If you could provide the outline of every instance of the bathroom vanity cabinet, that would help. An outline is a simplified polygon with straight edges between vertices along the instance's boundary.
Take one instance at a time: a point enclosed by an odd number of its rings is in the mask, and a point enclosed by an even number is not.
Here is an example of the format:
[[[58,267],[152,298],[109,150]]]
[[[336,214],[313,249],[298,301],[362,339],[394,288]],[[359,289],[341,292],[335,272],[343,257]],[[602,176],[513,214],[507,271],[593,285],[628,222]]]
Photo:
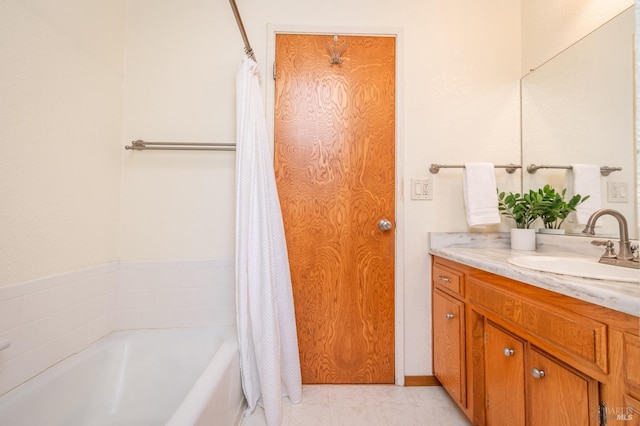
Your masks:
[[[606,414],[606,425],[640,425],[640,318],[438,257],[434,255],[432,268],[433,320],[433,347],[434,373],[447,391],[475,425],[602,425]]]

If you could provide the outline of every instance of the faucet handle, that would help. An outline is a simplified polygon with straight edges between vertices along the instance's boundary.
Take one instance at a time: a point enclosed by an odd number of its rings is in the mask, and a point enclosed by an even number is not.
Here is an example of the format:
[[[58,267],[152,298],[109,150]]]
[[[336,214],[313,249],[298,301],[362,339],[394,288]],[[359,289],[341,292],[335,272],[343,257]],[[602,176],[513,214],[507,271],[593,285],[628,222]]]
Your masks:
[[[639,255],[639,246],[634,244],[630,246],[631,251],[633,258],[634,261],[638,261]]]
[[[605,252],[602,256],[602,257],[607,258],[615,258],[616,256],[614,247],[614,243],[610,240],[593,240],[590,244],[597,246],[605,246]]]

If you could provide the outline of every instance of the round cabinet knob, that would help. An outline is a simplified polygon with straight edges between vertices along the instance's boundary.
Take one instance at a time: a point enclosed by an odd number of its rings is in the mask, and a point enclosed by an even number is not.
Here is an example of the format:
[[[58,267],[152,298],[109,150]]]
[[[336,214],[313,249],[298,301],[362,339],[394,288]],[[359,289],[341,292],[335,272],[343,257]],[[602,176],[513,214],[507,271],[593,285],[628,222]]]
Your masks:
[[[391,222],[387,219],[381,219],[378,224],[379,229],[384,232],[391,230],[393,226]]]
[[[545,372],[536,368],[533,368],[532,370],[532,374],[535,379],[540,379],[544,377],[545,377]]]
[[[504,356],[506,357],[510,357],[514,355],[515,353],[514,349],[512,349],[505,347],[503,350]]]
[[[446,313],[446,318],[450,320],[450,319],[454,319],[455,317],[455,315],[451,313]]]

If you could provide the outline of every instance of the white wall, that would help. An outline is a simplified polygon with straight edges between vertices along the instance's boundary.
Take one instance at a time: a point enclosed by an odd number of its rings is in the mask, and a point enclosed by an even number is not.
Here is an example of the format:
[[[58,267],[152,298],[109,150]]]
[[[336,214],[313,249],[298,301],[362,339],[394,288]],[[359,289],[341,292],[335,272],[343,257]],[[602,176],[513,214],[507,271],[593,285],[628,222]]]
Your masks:
[[[235,142],[235,74],[242,50],[237,41],[237,32],[233,15],[227,2],[195,0],[180,1],[168,0],[134,0],[128,2],[127,25],[124,144],[133,140],[193,142]],[[235,232],[235,152],[128,152],[124,155],[120,255],[122,260],[166,260],[233,257]]]
[[[0,212],[0,286],[117,260],[121,159],[120,149],[122,113],[123,55],[125,21],[124,0],[99,0],[88,2],[78,0],[52,1],[40,0],[7,0],[0,2]]]
[[[400,179],[429,176],[429,163],[459,163],[467,161],[519,162],[519,135],[520,11],[518,2],[509,0],[397,2],[354,0],[347,1],[303,2],[245,0],[238,3],[250,39],[263,70],[263,89],[273,83],[270,76],[271,64],[267,64],[267,24],[302,27],[349,27],[373,32],[401,28],[404,42],[399,48],[400,151],[405,152]],[[233,141],[235,136],[235,73],[244,49],[228,2],[157,0],[129,0],[128,7],[124,140],[145,139],[152,141]],[[176,152],[125,153],[120,254],[124,261],[221,257],[234,256],[234,204],[235,156],[228,153],[188,153]],[[406,375],[419,375],[431,373],[429,259],[427,255],[427,235],[429,231],[465,231],[460,170],[444,170],[434,177],[434,201],[405,201],[404,260],[398,267],[405,270]],[[519,174],[511,176],[498,171],[499,184],[507,189],[519,189]]]
[[[522,71],[523,75],[542,64],[627,8],[634,4],[634,0],[561,0],[521,0],[522,6]]]

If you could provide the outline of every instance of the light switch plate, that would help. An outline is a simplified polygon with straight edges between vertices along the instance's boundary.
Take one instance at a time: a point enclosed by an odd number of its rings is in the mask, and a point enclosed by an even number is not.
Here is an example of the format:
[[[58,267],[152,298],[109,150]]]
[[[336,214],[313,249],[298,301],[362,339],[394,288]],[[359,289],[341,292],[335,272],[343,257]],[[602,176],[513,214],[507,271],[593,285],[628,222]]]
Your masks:
[[[410,191],[412,200],[433,200],[433,183],[431,178],[425,178],[423,179],[411,179]]]
[[[607,201],[614,203],[627,203],[629,200],[629,191],[627,182],[607,182]]]

